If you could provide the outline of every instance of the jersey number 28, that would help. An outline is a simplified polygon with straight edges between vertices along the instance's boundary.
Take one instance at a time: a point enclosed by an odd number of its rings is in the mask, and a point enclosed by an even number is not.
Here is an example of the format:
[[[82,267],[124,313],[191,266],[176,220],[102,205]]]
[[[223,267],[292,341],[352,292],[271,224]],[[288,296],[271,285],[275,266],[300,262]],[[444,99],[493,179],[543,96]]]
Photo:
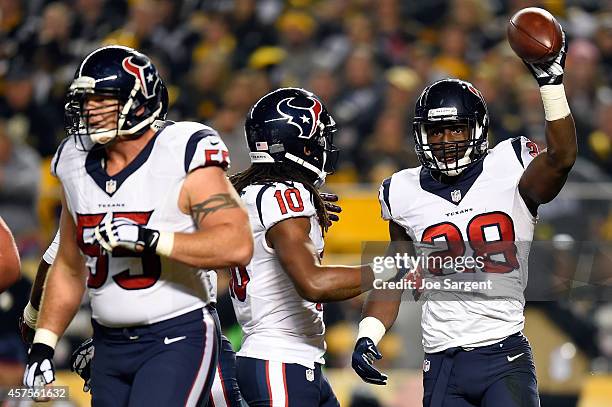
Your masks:
[[[466,240],[473,251],[473,257],[483,259],[483,271],[491,273],[508,273],[518,268],[517,251],[515,243],[515,234],[513,222],[510,216],[503,212],[495,211],[477,215],[469,221],[467,228],[467,239],[464,238],[460,230],[455,224],[448,222],[439,223],[428,227],[423,233],[421,242],[437,243],[446,243],[447,249],[434,252],[428,256],[450,257],[455,258],[465,255],[466,251]],[[440,274],[441,270],[429,270],[434,274]]]

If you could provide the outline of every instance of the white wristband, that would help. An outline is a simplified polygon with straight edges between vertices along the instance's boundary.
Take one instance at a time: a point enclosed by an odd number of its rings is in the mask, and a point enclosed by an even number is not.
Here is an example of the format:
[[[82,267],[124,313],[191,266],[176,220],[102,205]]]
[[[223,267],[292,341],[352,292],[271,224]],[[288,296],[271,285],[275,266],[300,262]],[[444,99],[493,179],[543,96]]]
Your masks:
[[[370,338],[374,343],[376,346],[387,331],[383,323],[378,319],[374,317],[368,316],[361,320],[359,327],[357,339],[364,337]]]
[[[172,252],[174,244],[174,232],[163,232],[159,231],[159,240],[156,247],[156,253],[163,256],[168,257]]]
[[[540,91],[545,113],[545,117],[547,121],[555,121],[567,117],[571,113],[565,93],[563,84],[557,85],[547,85],[540,87]]]
[[[59,338],[57,334],[56,334],[50,330],[42,328],[36,329],[36,332],[32,343],[41,343],[49,346],[54,349],[55,349]]]
[[[33,329],[36,329],[36,325],[38,316],[38,312],[33,306],[30,301],[28,302],[23,312],[23,319],[27,326]]]

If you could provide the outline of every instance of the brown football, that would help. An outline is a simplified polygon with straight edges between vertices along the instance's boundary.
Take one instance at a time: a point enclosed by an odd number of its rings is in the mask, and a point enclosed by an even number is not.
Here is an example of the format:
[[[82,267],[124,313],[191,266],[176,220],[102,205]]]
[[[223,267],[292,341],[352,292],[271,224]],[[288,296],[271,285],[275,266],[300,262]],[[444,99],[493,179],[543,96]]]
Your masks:
[[[552,14],[543,9],[535,7],[530,7],[521,10],[514,14],[510,20],[507,27],[507,35],[510,46],[519,57],[530,63],[546,62],[554,58],[560,51],[562,44],[562,30],[560,25]]]

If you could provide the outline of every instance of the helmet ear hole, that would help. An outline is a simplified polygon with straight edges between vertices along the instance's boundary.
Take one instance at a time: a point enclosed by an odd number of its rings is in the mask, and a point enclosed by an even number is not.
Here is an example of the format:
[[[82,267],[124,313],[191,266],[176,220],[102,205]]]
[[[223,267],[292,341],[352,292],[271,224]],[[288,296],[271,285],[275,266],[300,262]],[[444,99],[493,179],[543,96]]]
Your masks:
[[[306,156],[310,156],[312,153],[312,152],[308,146],[304,146],[304,153]]]

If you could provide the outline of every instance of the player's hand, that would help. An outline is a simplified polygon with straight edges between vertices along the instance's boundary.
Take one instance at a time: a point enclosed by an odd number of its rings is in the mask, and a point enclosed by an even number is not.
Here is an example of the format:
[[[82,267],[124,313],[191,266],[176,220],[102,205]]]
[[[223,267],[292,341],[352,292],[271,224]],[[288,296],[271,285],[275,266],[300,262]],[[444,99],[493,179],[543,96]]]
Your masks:
[[[333,203],[338,201],[338,197],[336,194],[328,193],[320,193],[319,195],[324,202],[325,208],[328,214],[329,222],[328,226],[330,226],[335,222],[339,221],[339,217],[340,216],[336,215],[342,212],[342,208],[338,205]]]
[[[90,392],[91,370],[91,361],[94,355],[94,349],[93,338],[89,338],[80,345],[72,354],[70,364],[70,370],[78,374],[84,381],[83,392]]]
[[[35,327],[28,325],[23,315],[19,317],[19,327],[22,340],[28,345],[31,345],[33,341],[35,333]]]
[[[547,62],[537,63],[529,63],[523,61],[537,81],[539,86],[550,85],[557,85],[562,83],[568,46],[565,32],[562,30],[562,46],[559,53],[555,59]]]
[[[55,381],[55,368],[53,362],[54,349],[47,345],[42,343],[34,343],[31,347],[29,351],[27,364],[24,373],[23,384],[28,387],[33,387],[44,386]]]
[[[159,240],[159,231],[146,228],[137,224],[130,219],[118,217],[114,219],[110,213],[102,223],[94,229],[94,239],[106,252],[111,252],[118,247],[124,248],[134,252],[148,252],[155,253],[156,248]]]
[[[386,385],[387,376],[376,369],[373,365],[374,359],[378,360],[382,359],[382,355],[378,350],[371,338],[363,337],[357,340],[352,357],[352,366],[356,373],[367,383],[379,385]]]

